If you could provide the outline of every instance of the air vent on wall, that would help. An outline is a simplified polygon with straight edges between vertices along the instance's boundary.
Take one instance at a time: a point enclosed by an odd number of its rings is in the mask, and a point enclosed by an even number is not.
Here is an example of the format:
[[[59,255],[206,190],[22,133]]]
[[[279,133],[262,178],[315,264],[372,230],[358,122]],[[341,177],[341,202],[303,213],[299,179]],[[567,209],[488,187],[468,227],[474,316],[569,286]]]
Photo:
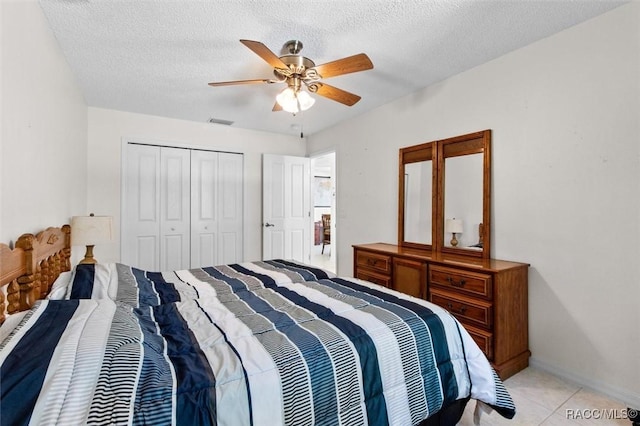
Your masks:
[[[226,125],[228,126],[233,124],[234,122],[229,120],[219,119],[212,117],[208,120],[209,123],[216,124]]]

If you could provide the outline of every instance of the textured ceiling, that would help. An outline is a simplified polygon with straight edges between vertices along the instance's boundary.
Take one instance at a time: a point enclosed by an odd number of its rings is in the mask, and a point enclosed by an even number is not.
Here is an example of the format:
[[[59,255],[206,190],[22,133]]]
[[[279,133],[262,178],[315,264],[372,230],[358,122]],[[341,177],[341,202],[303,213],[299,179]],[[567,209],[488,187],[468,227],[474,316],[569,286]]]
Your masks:
[[[314,133],[480,64],[605,12],[623,3],[619,1],[563,0],[508,0],[448,0],[387,0],[220,0],[216,1],[166,0],[40,0],[41,6],[90,106],[204,122],[212,118],[234,121],[233,126],[287,134]],[[351,108],[316,95],[317,102],[311,109],[296,116],[285,112],[271,112],[275,96],[284,86],[279,84],[217,87],[208,87],[208,81],[273,78],[270,66],[241,43],[240,39],[261,41],[278,55],[286,41],[296,39],[305,44],[301,54],[321,64],[362,52],[367,53],[375,69],[328,79],[327,83],[361,96],[362,100]]]

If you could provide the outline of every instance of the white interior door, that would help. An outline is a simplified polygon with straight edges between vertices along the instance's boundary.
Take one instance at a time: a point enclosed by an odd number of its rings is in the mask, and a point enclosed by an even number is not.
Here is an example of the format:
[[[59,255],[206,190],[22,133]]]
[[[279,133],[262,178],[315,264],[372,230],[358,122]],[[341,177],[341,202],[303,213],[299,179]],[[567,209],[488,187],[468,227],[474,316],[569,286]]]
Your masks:
[[[217,183],[218,167],[218,153],[209,151],[191,151],[191,182],[192,186],[191,209],[191,268],[218,265],[218,214],[217,207],[218,187]]]
[[[306,263],[309,259],[310,234],[309,230],[310,212],[310,158],[264,154],[263,159],[263,259],[267,260],[277,258],[292,259]]]
[[[244,257],[243,244],[243,155],[202,150],[127,143],[123,145],[123,181],[121,250],[124,263],[149,271],[164,271],[242,262]]]
[[[239,154],[194,150],[191,154],[191,216],[191,268],[224,264],[235,263],[243,261],[243,156]]]
[[[227,264],[240,262],[244,261],[243,240],[243,198],[244,194],[243,187],[243,177],[244,173],[243,164],[244,157],[240,154],[226,153],[219,153],[218,193],[220,222],[219,227],[219,251],[220,255],[217,264]]]
[[[190,193],[191,189],[190,178],[190,151],[185,149],[161,147],[161,190],[160,201],[161,211],[160,216],[161,220],[160,227],[160,270],[165,271],[170,270],[187,269],[190,265]]]
[[[123,181],[123,204],[121,258],[124,263],[146,270],[156,271],[160,269],[160,172],[161,168],[160,153],[160,148],[131,144],[126,146],[127,152],[125,163]]]

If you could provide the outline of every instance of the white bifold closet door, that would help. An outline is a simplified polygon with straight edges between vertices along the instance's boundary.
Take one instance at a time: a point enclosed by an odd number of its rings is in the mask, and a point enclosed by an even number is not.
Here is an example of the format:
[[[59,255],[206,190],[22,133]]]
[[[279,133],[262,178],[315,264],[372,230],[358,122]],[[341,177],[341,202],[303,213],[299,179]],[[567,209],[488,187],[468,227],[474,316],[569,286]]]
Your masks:
[[[123,263],[149,271],[164,271],[237,262],[243,261],[242,237],[243,211],[243,155],[237,154],[135,144],[127,144],[124,174],[122,237],[121,257]]]
[[[243,180],[243,155],[235,154],[193,150],[191,156],[191,267],[208,266],[240,262],[242,258],[243,192],[242,188]]]

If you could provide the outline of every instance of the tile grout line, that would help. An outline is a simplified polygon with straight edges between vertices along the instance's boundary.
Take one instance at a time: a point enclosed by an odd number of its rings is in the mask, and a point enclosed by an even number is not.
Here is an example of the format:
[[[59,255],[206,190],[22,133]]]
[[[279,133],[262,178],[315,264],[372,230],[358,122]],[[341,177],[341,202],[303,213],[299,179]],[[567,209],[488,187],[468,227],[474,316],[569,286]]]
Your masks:
[[[564,401],[560,403],[556,409],[546,418],[545,418],[541,424],[543,423],[555,414],[558,413],[559,415],[558,410],[565,404],[570,400],[579,392],[584,388],[580,387]]]

